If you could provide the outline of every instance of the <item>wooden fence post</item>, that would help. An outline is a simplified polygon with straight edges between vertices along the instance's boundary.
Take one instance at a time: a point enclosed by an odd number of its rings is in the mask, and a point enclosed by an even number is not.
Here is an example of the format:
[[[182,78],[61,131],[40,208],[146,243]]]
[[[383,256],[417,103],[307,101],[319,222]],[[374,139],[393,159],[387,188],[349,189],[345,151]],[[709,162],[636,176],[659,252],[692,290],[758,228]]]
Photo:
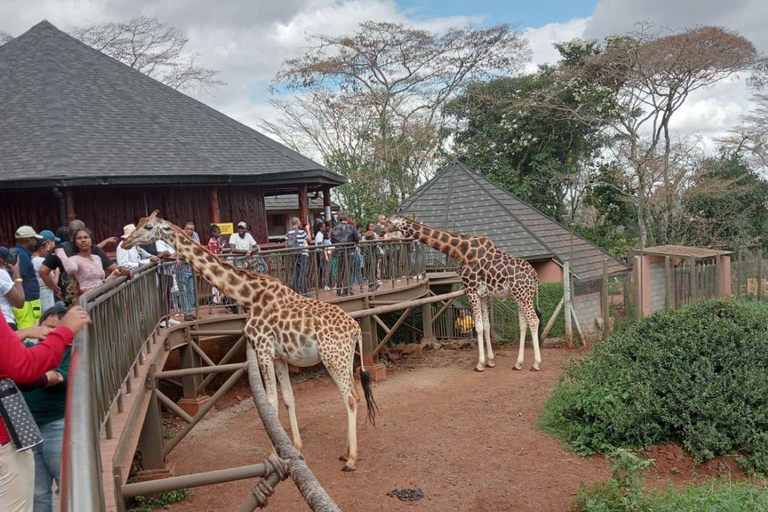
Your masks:
[[[672,279],[673,279],[671,263],[671,259],[669,256],[665,256],[665,265],[664,269],[665,275],[665,309],[673,309],[672,286]]]
[[[607,267],[607,258],[603,258],[603,270],[602,293],[602,312],[604,331],[604,336],[610,336],[610,294]]]
[[[763,250],[758,248],[757,253],[757,300],[763,300]]]
[[[742,263],[742,251],[740,248],[737,254],[736,279],[736,295],[738,299],[742,299],[742,291],[741,286],[743,270]]]
[[[722,293],[722,289],[720,281],[721,265],[721,261],[720,263],[721,256],[719,255],[715,257],[714,274],[714,292],[715,298],[720,298]]]
[[[570,278],[569,262],[565,262],[563,266],[564,304],[565,334],[567,342],[571,345],[573,344],[572,329],[571,301]]]
[[[689,258],[688,261],[691,268],[690,273],[690,293],[691,301],[697,300],[698,294],[698,284],[697,275],[696,262],[695,258]]]

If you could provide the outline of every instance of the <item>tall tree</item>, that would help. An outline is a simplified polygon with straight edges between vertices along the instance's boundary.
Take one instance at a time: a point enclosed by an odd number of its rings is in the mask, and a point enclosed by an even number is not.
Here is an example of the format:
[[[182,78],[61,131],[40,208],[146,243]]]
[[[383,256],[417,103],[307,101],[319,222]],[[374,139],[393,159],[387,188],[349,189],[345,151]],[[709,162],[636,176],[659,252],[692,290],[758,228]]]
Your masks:
[[[386,189],[381,196],[401,201],[409,196],[420,182],[430,177],[437,156],[444,119],[441,112],[443,105],[457,94],[467,81],[499,72],[507,73],[517,68],[527,54],[525,39],[506,24],[485,28],[468,27],[451,29],[439,34],[391,23],[364,22],[349,36],[313,35],[309,37],[310,48],[303,56],[285,61],[273,84],[273,91],[292,93],[293,97],[285,101],[277,100],[273,103],[282,116],[276,121],[264,126],[289,144],[306,143],[319,152],[327,164],[334,156],[317,140],[328,137],[318,131],[337,136],[342,129],[344,139],[362,139],[368,167]],[[309,105],[312,118],[333,120],[339,117],[324,106],[317,108],[316,100],[333,98],[332,104],[347,109],[342,103],[353,104],[360,118],[372,121],[361,132],[357,121],[353,127],[304,121],[302,113]],[[350,187],[358,186],[357,178],[351,178]]]
[[[586,43],[579,46],[559,47],[562,59],[557,66],[541,66],[536,73],[517,78],[508,77],[471,84],[462,95],[450,102],[443,111],[457,120],[457,130],[447,130],[445,136],[454,143],[454,150],[470,164],[507,189],[558,219],[567,214],[574,216],[583,196],[589,170],[605,140],[600,127],[577,116],[562,116],[559,110],[563,104],[574,110],[607,113],[614,109],[615,90],[596,86],[584,80],[570,78],[562,80],[557,67],[580,65],[585,56],[596,51],[596,44]],[[540,101],[544,95],[549,101]],[[561,106],[552,106],[555,101]]]
[[[694,91],[711,86],[740,72],[752,72],[763,68],[765,60],[756,50],[752,43],[737,33],[717,27],[704,26],[663,34],[654,31],[650,26],[642,25],[638,31],[627,36],[609,37],[603,42],[601,51],[588,58],[585,66],[565,68],[569,76],[591,80],[598,84],[614,84],[618,86],[620,116],[600,116],[596,120],[591,112],[586,113],[585,121],[609,122],[620,143],[616,147],[616,158],[622,162],[633,177],[638,196],[636,201],[641,245],[648,242],[648,227],[651,222],[650,199],[658,189],[665,207],[660,212],[656,234],[659,242],[665,243],[670,239],[676,199],[672,158],[675,135],[671,129],[671,120]],[[565,115],[582,115],[565,105]]]
[[[680,219],[683,241],[692,244],[734,249],[757,246],[768,247],[768,239],[764,236],[768,228],[768,182],[760,174],[750,167],[747,161],[735,150],[723,147],[717,156],[703,159],[696,172],[696,179],[683,196],[683,211]]]
[[[72,36],[107,55],[173,88],[190,94],[225,84],[216,77],[219,72],[202,66],[197,63],[202,54],[187,51],[188,38],[180,29],[170,26],[154,17],[139,15],[126,22],[95,23],[78,27],[71,27],[69,31]]]

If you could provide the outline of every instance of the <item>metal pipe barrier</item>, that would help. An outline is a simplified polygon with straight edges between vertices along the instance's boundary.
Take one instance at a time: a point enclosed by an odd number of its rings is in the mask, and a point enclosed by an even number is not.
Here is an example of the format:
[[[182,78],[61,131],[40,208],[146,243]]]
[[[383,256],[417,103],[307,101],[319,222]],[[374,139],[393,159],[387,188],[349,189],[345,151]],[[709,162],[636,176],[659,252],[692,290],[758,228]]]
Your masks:
[[[185,274],[190,272],[190,267],[173,263],[149,264],[134,272],[133,278],[120,277],[82,295],[78,303],[92,316],[93,324],[78,335],[73,348],[69,378],[62,465],[62,512],[104,511],[105,503],[100,449],[101,431],[108,440],[113,437],[111,415],[113,410],[123,411],[124,396],[132,393],[131,380],[152,350],[156,329],[174,313],[192,310],[196,313],[205,308],[238,308],[235,304],[213,288],[196,273],[192,273],[193,290],[189,290]],[[425,247],[412,239],[398,239],[264,251],[251,256],[225,255],[221,257],[238,267],[264,271],[305,296],[319,299],[328,297],[323,293],[334,291],[341,296],[358,290],[374,292],[382,286],[396,287],[396,280],[424,279],[426,275]],[[179,374],[157,371],[157,376],[171,377]],[[227,371],[217,367],[207,367],[206,372]],[[192,332],[197,337],[213,332]],[[215,334],[233,335],[230,331]],[[272,475],[263,481],[270,483]]]

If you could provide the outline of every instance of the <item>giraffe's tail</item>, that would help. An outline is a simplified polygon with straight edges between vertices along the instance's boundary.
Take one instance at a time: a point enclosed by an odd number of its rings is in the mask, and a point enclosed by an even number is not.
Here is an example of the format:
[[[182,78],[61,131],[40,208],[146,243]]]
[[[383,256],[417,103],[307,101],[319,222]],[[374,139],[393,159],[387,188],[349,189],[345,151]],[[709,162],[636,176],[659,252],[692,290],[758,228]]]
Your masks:
[[[538,337],[541,342],[542,335],[544,326],[542,319],[542,313],[539,307],[539,303],[540,289],[538,281],[536,284],[536,288],[535,292],[536,296],[536,305],[534,309],[537,316],[539,320],[538,331]]]
[[[357,339],[357,343],[360,353],[360,362],[361,366],[360,371],[361,384],[363,389],[366,402],[368,420],[375,426],[375,418],[378,411],[378,406],[373,396],[371,382],[372,384],[372,378],[369,372],[365,371],[363,360],[363,343],[362,334],[359,329],[355,335]]]

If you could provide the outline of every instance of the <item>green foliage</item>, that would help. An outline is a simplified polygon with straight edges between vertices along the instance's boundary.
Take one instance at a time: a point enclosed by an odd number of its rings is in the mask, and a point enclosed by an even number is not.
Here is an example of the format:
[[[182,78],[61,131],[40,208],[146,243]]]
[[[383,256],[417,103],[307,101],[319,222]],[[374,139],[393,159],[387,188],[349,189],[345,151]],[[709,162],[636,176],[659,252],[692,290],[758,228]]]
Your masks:
[[[459,120],[461,128],[445,135],[452,136],[457,152],[465,163],[481,172],[504,188],[526,200],[545,213],[557,219],[564,215],[568,196],[578,188],[579,174],[594,161],[605,141],[600,125],[582,121],[585,112],[602,112],[605,116],[614,108],[615,90],[586,80],[562,76],[558,67],[542,66],[536,73],[519,77],[502,77],[488,82],[471,84],[464,94],[446,105],[443,113]],[[563,57],[560,67],[576,65],[599,50],[594,44],[574,43],[559,48]],[[580,111],[580,116],[566,115],[566,111]]]
[[[142,496],[138,496],[133,499],[134,503],[132,507],[128,509],[128,512],[151,512],[156,509],[161,508],[167,508],[172,504],[180,501],[190,496],[192,492],[190,489],[182,489],[178,490],[170,491],[161,494],[156,498],[152,498],[148,499]]]
[[[693,512],[712,511],[747,512],[768,510],[768,495],[763,487],[752,484],[713,480],[701,487],[687,487],[683,492],[670,488],[662,492],[643,493],[641,488],[642,472],[653,464],[653,460],[645,460],[626,450],[619,449],[608,455],[612,469],[612,477],[609,482],[596,484],[590,489],[582,484],[577,497],[572,504],[572,510],[576,512]]]
[[[751,468],[760,472],[768,472],[768,376],[768,310],[754,303],[721,300],[696,303],[680,310],[662,312],[632,324],[596,346],[592,355],[565,368],[564,376],[546,405],[540,423],[542,428],[561,438],[580,454],[608,452],[618,447],[642,447],[674,441],[686,448],[695,460],[704,461],[718,455],[739,452],[745,455]]]
[[[634,200],[635,190],[626,175],[620,167],[611,165],[603,165],[590,177],[585,196],[584,205],[593,211],[593,215],[584,217],[575,227],[575,231],[617,257],[623,256],[636,246],[639,236],[637,225],[637,212]]]
[[[702,169],[697,181],[684,198],[685,220],[684,227],[686,238],[690,243],[712,246],[716,245],[734,248],[749,246],[768,247],[763,235],[768,227],[768,210],[764,207],[768,200],[768,183],[757,170],[751,168],[746,161],[737,151],[724,151],[717,156],[705,159],[701,164]]]

